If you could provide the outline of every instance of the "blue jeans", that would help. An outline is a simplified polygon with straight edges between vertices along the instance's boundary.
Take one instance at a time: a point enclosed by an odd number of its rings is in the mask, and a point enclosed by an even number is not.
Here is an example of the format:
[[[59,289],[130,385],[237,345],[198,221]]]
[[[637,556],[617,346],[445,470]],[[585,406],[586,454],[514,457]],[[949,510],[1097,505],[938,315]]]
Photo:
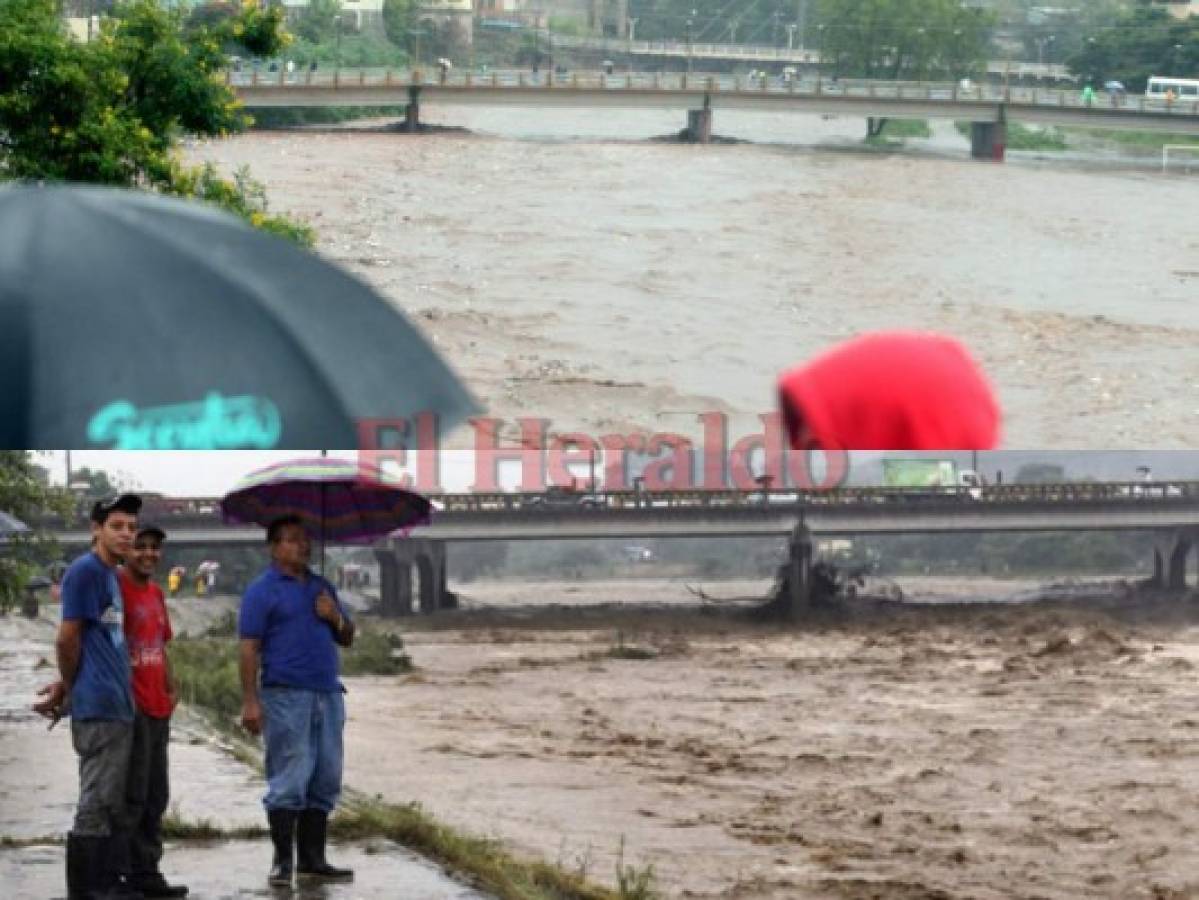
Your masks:
[[[331,813],[340,795],[343,766],[342,738],[345,720],[344,700],[341,692],[322,692],[286,687],[263,687],[260,692],[265,750],[265,764],[268,789],[263,801],[267,811],[317,809]]]

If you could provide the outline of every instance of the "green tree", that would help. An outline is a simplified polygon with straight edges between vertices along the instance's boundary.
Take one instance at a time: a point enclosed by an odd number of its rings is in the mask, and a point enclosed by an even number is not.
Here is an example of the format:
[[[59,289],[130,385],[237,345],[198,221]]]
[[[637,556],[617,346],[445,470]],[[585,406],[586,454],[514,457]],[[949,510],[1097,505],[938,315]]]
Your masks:
[[[286,41],[280,9],[247,4],[214,25],[198,24],[185,27],[183,11],[165,8],[154,0],[128,0],[117,4],[101,24],[100,35],[89,43],[71,40],[52,0],[0,0],[0,178],[54,181],[76,181],[155,190],[167,194],[206,200],[242,215],[254,225],[310,245],[311,229],[267,212],[263,193],[247,182],[223,179],[212,169],[187,168],[179,159],[179,141],[183,135],[220,136],[244,129],[251,122],[219,75],[227,62],[222,48],[233,43],[255,53],[275,53]]]
[[[87,485],[81,489],[82,496],[89,506],[92,501],[109,497],[122,490],[122,486],[114,482],[106,470],[81,467],[71,472],[72,485]]]
[[[55,554],[54,540],[36,530],[36,521],[47,514],[69,515],[70,501],[65,491],[50,487],[44,469],[37,465],[33,453],[23,450],[1,450],[0,455],[0,510],[29,525],[33,531],[8,536],[0,545],[0,614],[18,604],[25,583],[40,565]]]
[[[987,59],[993,16],[978,7],[964,6],[957,0],[816,0],[816,19],[822,62],[826,74],[859,78],[905,80],[956,79],[981,72]]]
[[[296,24],[296,34],[309,42],[320,43],[335,37],[340,24],[341,6],[340,0],[310,0],[309,5],[305,8]]]
[[[416,9],[416,4],[411,0],[384,0],[382,11],[383,26],[388,39],[398,47],[407,47],[410,32],[414,25]]]
[[[1070,70],[1083,78],[1098,84],[1110,80],[1119,80],[1133,93],[1143,92],[1150,75],[1168,75],[1189,78],[1199,73],[1199,15],[1177,20],[1162,8],[1137,6],[1121,17],[1113,27],[1097,28],[1082,42],[1081,49],[1066,60]]]

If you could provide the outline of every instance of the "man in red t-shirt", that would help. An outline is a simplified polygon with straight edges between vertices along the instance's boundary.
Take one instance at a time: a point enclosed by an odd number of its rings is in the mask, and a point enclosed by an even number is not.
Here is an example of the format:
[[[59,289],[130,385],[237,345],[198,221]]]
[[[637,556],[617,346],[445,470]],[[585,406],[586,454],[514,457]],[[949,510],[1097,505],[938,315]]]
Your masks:
[[[133,696],[136,709],[133,742],[126,791],[126,807],[123,834],[128,855],[118,860],[125,872],[125,883],[146,897],[184,897],[189,889],[169,884],[157,868],[162,855],[161,822],[169,802],[168,753],[170,717],[179,699],[165,646],[173,637],[163,592],[152,580],[161,558],[165,532],[149,524],[138,529],[132,549],[118,575],[124,607],[124,631],[131,662]]]

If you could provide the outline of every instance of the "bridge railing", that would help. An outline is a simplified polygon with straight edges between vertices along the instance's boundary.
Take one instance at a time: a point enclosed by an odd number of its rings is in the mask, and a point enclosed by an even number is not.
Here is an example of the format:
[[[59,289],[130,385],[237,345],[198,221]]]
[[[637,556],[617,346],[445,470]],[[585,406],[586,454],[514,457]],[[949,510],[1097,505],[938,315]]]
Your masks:
[[[1016,510],[1037,506],[1170,507],[1199,505],[1199,481],[1141,482],[1078,482],[1039,484],[988,485],[981,487],[843,487],[827,490],[778,488],[765,490],[623,490],[603,492],[503,492],[429,495],[436,509],[434,520],[444,514],[489,517],[535,517],[548,512],[578,516],[599,516],[637,510],[669,515],[699,513],[705,510],[760,516],[766,510],[799,516],[800,512],[840,509],[887,514],[903,508]],[[171,498],[148,496],[143,507],[142,520],[153,521],[167,529],[193,527],[210,528],[219,523],[219,498]],[[73,519],[46,518],[30,524],[54,530],[87,530],[87,510],[80,509]]]
[[[976,102],[1094,110],[1100,118],[1105,110],[1199,117],[1199,100],[1168,100],[1122,93],[1100,94],[1088,100],[1077,90],[948,82],[909,82],[805,77],[755,76],[714,73],[632,73],[574,72],[563,74],[550,71],[499,70],[483,73],[433,68],[423,69],[356,68],[297,72],[225,72],[225,80],[231,87],[298,91],[316,88],[334,91],[345,89],[422,87],[456,89],[655,91],[739,95],[763,94],[814,97],[880,99],[901,101],[961,103]]]

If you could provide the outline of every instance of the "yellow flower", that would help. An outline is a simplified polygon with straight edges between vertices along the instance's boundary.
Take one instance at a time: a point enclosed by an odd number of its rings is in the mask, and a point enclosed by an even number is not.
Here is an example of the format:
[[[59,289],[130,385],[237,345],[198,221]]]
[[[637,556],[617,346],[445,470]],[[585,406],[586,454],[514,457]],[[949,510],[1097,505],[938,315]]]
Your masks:
[[[261,227],[265,221],[265,216],[260,212],[253,212],[250,217],[251,224],[255,227]]]

